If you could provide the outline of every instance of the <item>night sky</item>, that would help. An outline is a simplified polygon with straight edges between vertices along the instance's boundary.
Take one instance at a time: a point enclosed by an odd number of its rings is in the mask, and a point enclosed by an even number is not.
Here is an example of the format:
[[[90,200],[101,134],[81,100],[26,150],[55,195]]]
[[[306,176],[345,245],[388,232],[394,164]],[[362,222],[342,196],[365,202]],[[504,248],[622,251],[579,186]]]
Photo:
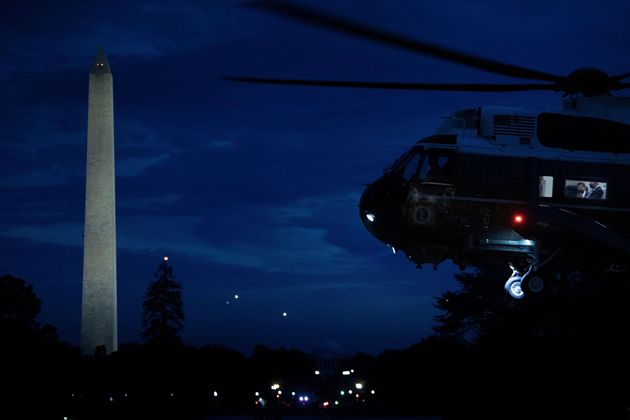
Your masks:
[[[457,269],[449,264],[418,269],[374,238],[362,226],[356,206],[364,185],[376,179],[385,167],[417,140],[433,133],[444,117],[459,108],[496,105],[559,109],[562,95],[551,93],[478,94],[472,93],[437,93],[271,86],[232,83],[221,79],[224,75],[418,82],[510,82],[517,81],[306,26],[240,6],[238,1],[183,2],[8,1],[0,8],[0,198],[0,271],[26,279],[44,302],[40,320],[57,326],[62,339],[78,346],[80,326],[88,84],[89,68],[99,46],[105,49],[114,78],[117,211],[119,342],[139,342],[143,294],[163,256],[168,255],[179,281],[183,284],[186,321],[182,336],[187,345],[220,344],[248,353],[259,343],[274,347],[297,347],[309,352],[322,346],[349,353],[360,351],[371,353],[408,346],[432,331],[434,296],[456,285],[452,278]],[[474,54],[561,75],[584,66],[597,66],[611,75],[630,71],[630,0],[597,1],[482,0],[398,1],[344,1],[302,2],[379,27]]]

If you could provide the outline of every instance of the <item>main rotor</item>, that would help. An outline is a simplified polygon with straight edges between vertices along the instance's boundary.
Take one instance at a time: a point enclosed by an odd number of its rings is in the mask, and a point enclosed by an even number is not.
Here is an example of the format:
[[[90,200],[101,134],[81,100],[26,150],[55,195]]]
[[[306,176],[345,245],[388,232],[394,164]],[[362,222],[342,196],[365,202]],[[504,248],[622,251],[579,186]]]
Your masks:
[[[612,91],[630,88],[630,83],[622,81],[630,76],[630,72],[612,76],[601,70],[589,67],[576,70],[565,76],[557,75],[482,57],[396,34],[324,12],[308,7],[283,1],[267,0],[248,2],[244,6],[285,17],[312,26],[337,32],[419,54],[463,65],[499,75],[544,83],[430,83],[404,82],[364,82],[344,80],[318,80],[228,76],[227,80],[242,82],[289,85],[378,89],[441,91],[492,92],[537,91],[553,91],[562,92],[566,95],[601,96],[609,96]]]

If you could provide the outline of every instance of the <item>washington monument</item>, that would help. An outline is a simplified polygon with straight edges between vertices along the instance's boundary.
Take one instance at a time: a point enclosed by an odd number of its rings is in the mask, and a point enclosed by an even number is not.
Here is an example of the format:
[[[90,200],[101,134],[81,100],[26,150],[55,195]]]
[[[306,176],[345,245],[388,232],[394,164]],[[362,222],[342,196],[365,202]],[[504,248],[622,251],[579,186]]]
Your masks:
[[[116,250],[114,136],[113,115],[113,84],[111,71],[103,49],[99,48],[89,75],[87,140],[87,162],[84,241],[81,341],[81,351],[87,355],[93,355],[97,346],[109,353],[117,350],[117,305],[116,282]]]

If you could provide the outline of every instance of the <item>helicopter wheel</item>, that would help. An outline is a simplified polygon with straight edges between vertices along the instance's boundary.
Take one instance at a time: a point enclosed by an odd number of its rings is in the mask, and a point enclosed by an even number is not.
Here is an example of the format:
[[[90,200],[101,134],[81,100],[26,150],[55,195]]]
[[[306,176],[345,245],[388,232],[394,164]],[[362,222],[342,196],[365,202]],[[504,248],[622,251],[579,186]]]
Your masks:
[[[522,299],[525,295],[522,285],[522,277],[519,275],[514,275],[509,278],[505,284],[504,288],[508,294],[512,297],[516,299]]]

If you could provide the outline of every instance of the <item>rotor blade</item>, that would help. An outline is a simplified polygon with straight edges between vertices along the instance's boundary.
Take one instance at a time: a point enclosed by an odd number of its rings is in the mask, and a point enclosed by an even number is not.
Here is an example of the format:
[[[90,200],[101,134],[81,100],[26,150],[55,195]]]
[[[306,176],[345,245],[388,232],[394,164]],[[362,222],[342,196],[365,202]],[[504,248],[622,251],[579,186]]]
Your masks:
[[[485,92],[501,92],[520,91],[543,90],[557,90],[556,86],[551,84],[486,84],[416,83],[382,82],[333,81],[286,79],[229,76],[223,78],[230,81],[239,82],[269,84],[326,87],[357,88],[398,90],[450,91]]]
[[[324,13],[317,10],[295,4],[282,1],[266,0],[247,2],[245,6],[282,15],[310,25],[333,30],[365,39],[371,40],[417,53],[426,55],[494,73],[511,77],[542,81],[559,82],[565,79],[564,77],[484,58],[421,41],[415,40],[370,27],[356,22]]]

